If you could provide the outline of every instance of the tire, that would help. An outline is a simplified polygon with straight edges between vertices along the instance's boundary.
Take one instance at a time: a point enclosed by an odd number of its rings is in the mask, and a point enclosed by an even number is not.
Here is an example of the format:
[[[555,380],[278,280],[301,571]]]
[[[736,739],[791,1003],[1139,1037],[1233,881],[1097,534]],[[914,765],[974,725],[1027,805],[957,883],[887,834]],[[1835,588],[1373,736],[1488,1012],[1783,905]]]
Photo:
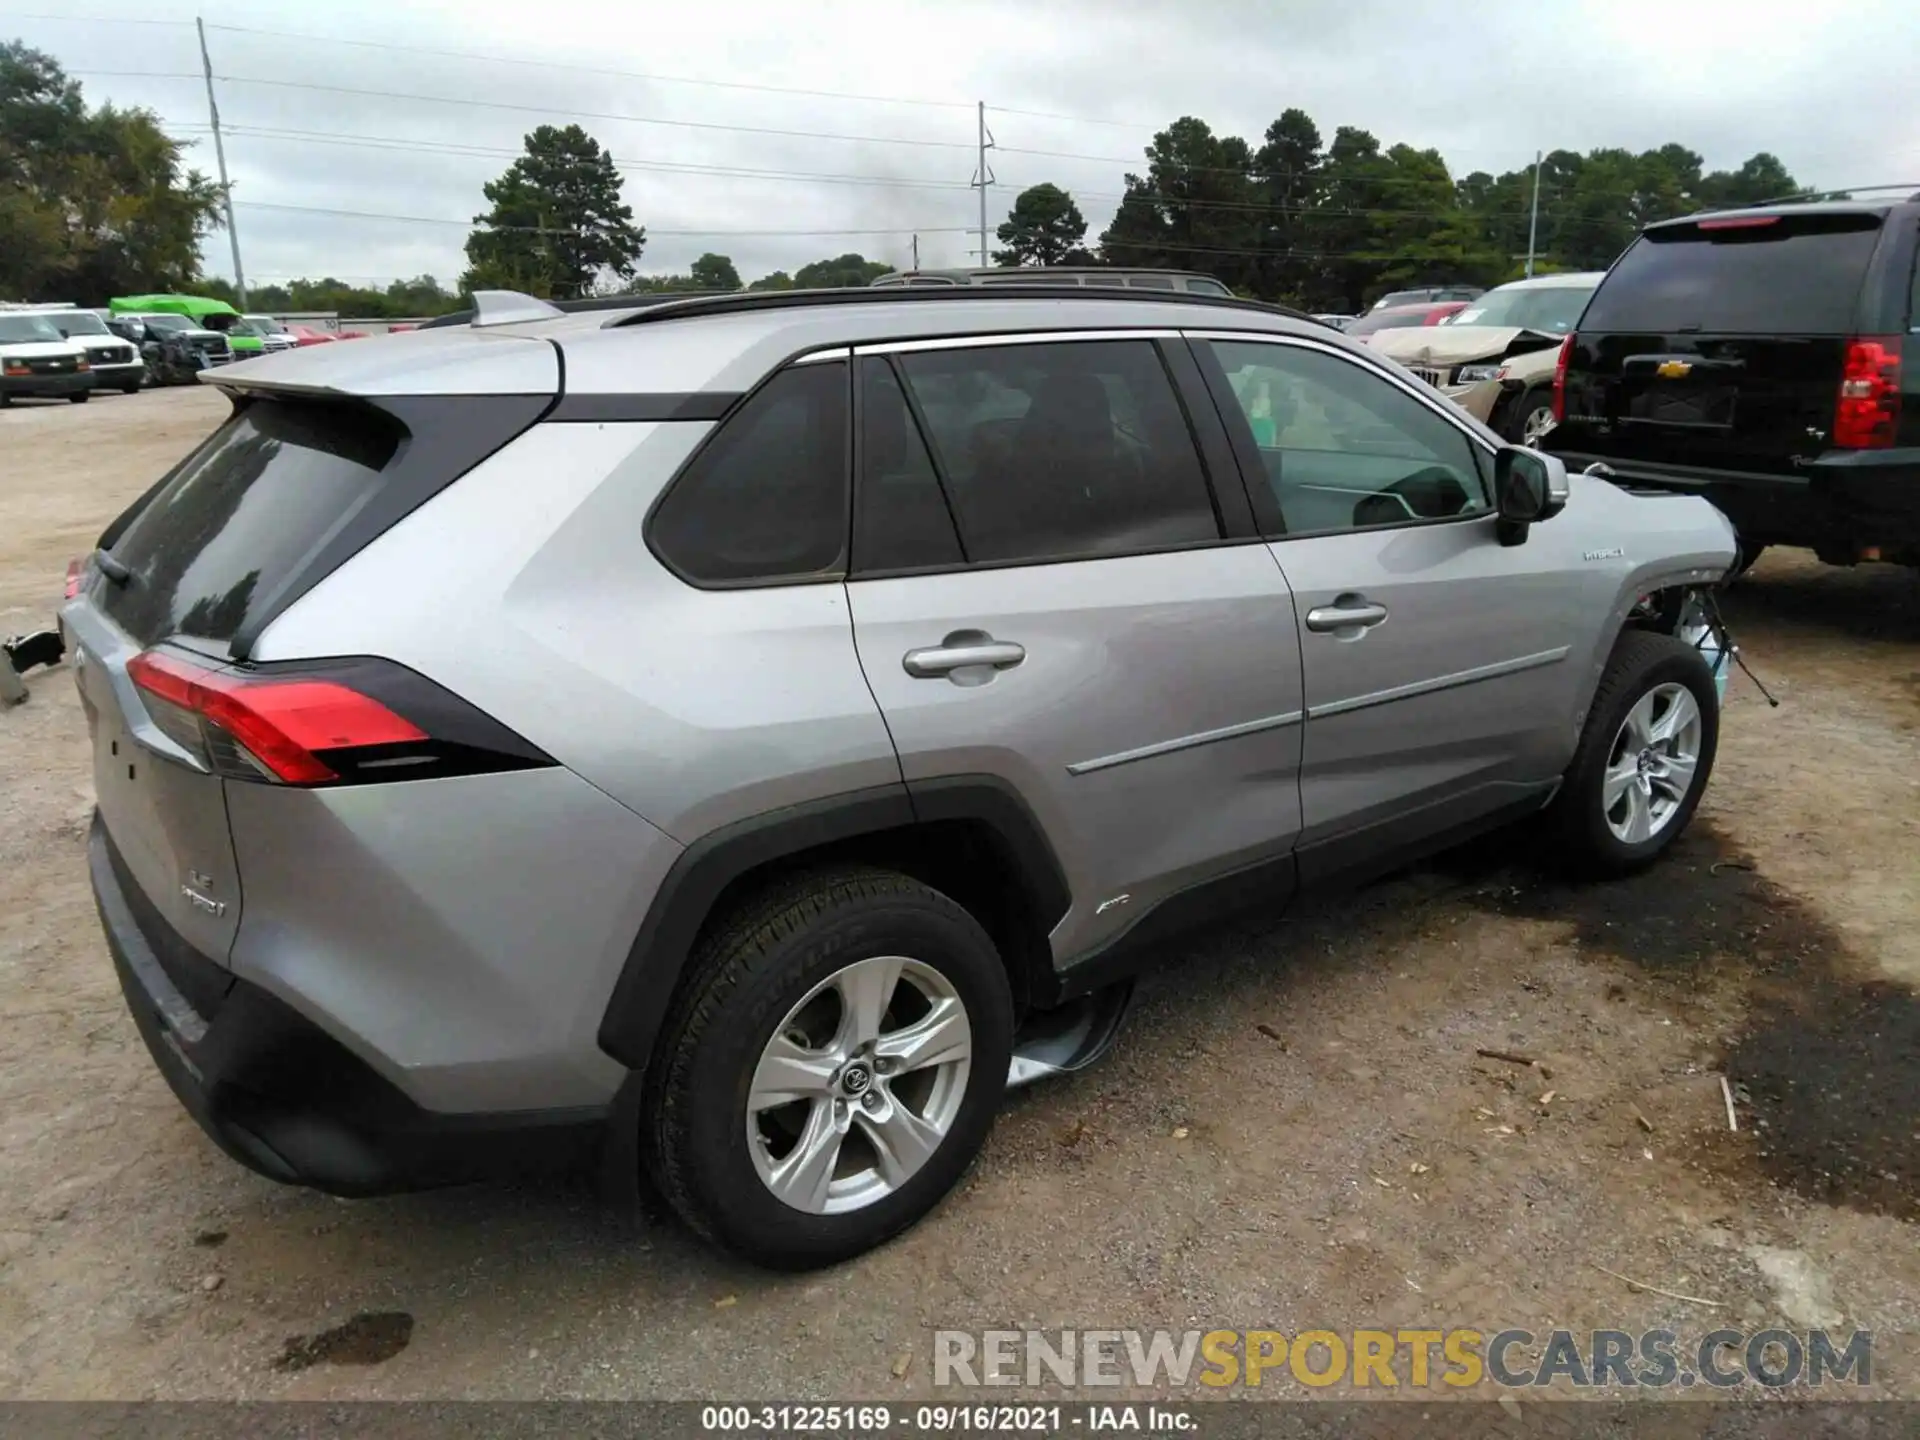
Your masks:
[[[1621,636],[1598,685],[1578,747],[1547,817],[1558,843],[1557,855],[1571,872],[1592,877],[1619,876],[1644,868],[1659,858],[1687,827],[1708,782],[1717,748],[1719,709],[1713,674],[1697,649],[1672,636],[1630,629]],[[1649,698],[1654,734],[1675,713],[1659,706],[1663,696],[1675,701],[1682,690],[1690,698],[1698,719],[1691,738],[1695,766],[1682,794],[1674,795],[1671,759],[1652,761],[1654,775],[1642,763],[1612,805],[1607,804],[1610,768],[1616,777],[1636,766],[1633,751],[1639,737],[1627,734],[1628,718]],[[1650,796],[1647,813],[1652,832],[1634,840],[1631,822],[1636,792]],[[1686,748],[1677,735],[1670,749]],[[1656,773],[1663,768],[1668,774],[1664,783]]]
[[[1553,403],[1551,394],[1532,389],[1523,392],[1509,404],[1505,418],[1500,428],[1502,435],[1514,444],[1529,443],[1528,426],[1540,426],[1543,419],[1548,422],[1552,420]],[[1542,428],[1533,438],[1544,433]]]
[[[78,405],[87,403],[91,397],[91,391],[84,391],[72,394],[67,397],[70,403]]]
[[[1013,1034],[1013,1009],[1006,971],[990,939],[969,913],[932,888],[893,872],[854,867],[796,877],[745,903],[706,935],[689,961],[689,978],[665,1022],[649,1072],[642,1122],[642,1158],[660,1193],[691,1228],[716,1245],[767,1268],[797,1270],[832,1264],[877,1246],[920,1219],[956,1184],[985,1141],[1006,1084]],[[879,1027],[884,1044],[902,1033],[897,1017],[944,986],[943,1008],[959,1003],[971,1048],[965,1062],[913,1067],[884,1079],[885,1053],[872,1054],[869,1080],[852,1090],[859,1055],[828,1037],[855,1022],[836,985],[876,957],[910,957]],[[789,1104],[758,1108],[754,1085],[778,1033],[794,1038],[787,1051],[824,1070],[840,1055],[839,1080]],[[790,1186],[809,1208],[774,1193],[783,1162],[797,1156],[816,1130],[827,1140],[842,1169],[823,1171],[844,1193],[831,1195],[825,1181]],[[885,1175],[874,1111],[885,1101],[879,1118],[915,1122],[909,1137],[945,1130],[916,1168]],[[840,1142],[826,1134],[829,1123],[840,1124]]]
[[[138,394],[143,387],[139,381],[135,383],[121,386],[123,393],[130,395]]]

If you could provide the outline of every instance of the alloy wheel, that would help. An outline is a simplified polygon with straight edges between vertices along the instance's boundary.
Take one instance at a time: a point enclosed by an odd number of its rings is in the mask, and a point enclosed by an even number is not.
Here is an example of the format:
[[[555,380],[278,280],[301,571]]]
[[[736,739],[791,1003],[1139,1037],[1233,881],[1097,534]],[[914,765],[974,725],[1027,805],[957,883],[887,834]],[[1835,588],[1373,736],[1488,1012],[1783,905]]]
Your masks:
[[[1664,683],[1649,690],[1631,707],[1611,746],[1603,780],[1601,802],[1607,824],[1614,837],[1629,845],[1640,845],[1660,834],[1681,810],[1695,782],[1701,753],[1704,720],[1690,688],[1677,683]]]
[[[774,1196],[796,1210],[833,1215],[867,1207],[900,1190],[938,1150],[960,1115],[971,1067],[973,1036],[966,1008],[954,986],[937,969],[906,956],[877,956],[850,963],[815,986],[786,1016],[764,1047],[749,1086],[745,1120],[750,1153],[758,1176]]]

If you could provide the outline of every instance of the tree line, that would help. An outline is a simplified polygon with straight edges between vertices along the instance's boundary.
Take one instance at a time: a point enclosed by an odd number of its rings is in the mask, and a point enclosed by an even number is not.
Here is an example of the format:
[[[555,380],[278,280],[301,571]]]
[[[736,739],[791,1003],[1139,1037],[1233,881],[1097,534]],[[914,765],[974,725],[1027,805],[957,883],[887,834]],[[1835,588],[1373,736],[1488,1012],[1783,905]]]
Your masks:
[[[1522,273],[1535,188],[1532,168],[1454,176],[1437,150],[1383,143],[1367,130],[1341,125],[1327,142],[1309,114],[1289,108],[1268,126],[1257,146],[1186,115],[1155,134],[1108,224],[1089,246],[1087,221],[1070,192],[1050,183],[1022,190],[998,230],[997,264],[1092,264],[1181,269],[1211,274],[1243,294],[1318,310],[1358,311],[1386,289],[1417,283],[1498,283]],[[183,162],[184,150],[148,111],[86,106],[79,87],[51,57],[18,43],[0,44],[0,297],[53,298],[98,305],[113,295],[186,288],[237,300],[230,283],[201,276],[199,244],[222,223],[219,187]],[[578,125],[537,127],[524,137],[524,153],[482,189],[486,204],[464,245],[468,268],[450,287],[427,275],[368,289],[328,277],[249,287],[252,309],[331,311],[374,318],[435,315],[463,307],[473,289],[513,289],[544,297],[863,285],[893,267],[851,252],[745,282],[730,257],[708,252],[678,274],[642,274],[646,229],[634,219],[614,157]],[[1536,269],[1604,269],[1646,223],[1695,210],[1789,196],[1800,188],[1778,159],[1762,151],[1731,171],[1706,171],[1701,155],[1675,143],[1639,153],[1622,149],[1554,150],[1540,163]]]
[[[1157,134],[1146,150],[1144,170],[1126,175],[1123,198],[1097,243],[1103,263],[1202,270],[1244,293],[1324,311],[1356,311],[1386,290],[1412,283],[1499,283],[1523,273],[1535,182],[1532,168],[1453,177],[1438,150],[1382,142],[1367,130],[1341,125],[1328,143],[1307,113],[1289,108],[1267,128],[1257,149],[1241,137],[1216,134],[1198,117],[1182,117]],[[1777,157],[1758,152],[1733,171],[1704,172],[1704,158],[1678,143],[1636,154],[1620,148],[1549,152],[1540,163],[1536,269],[1605,270],[1644,224],[1697,210],[1783,198],[1800,189]],[[1009,258],[1025,262],[1025,249],[1016,243]]]

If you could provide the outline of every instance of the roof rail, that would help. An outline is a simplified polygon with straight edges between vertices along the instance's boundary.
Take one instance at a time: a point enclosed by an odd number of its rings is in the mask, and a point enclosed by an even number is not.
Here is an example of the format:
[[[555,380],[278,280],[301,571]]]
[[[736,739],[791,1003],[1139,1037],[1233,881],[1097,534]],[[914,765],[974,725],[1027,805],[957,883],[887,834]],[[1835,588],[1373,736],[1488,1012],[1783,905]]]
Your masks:
[[[1831,199],[1847,199],[1856,195],[1901,191],[1911,192],[1908,198],[1920,199],[1920,182],[1901,182],[1887,184],[1846,186],[1815,190],[1810,189],[1726,208],[1733,209],[1754,208],[1758,206]]]
[[[1237,298],[1178,292],[1035,284],[989,289],[967,285],[915,287],[857,287],[713,294],[672,301],[609,321],[608,329],[673,319],[777,309],[854,304],[992,303],[1001,301],[1070,300],[1100,302],[1176,304],[1255,312],[1312,322],[1308,314],[1288,307]]]
[[[560,314],[609,310],[631,310],[680,299],[695,298],[715,292],[684,292],[639,294],[541,302]],[[453,327],[472,324],[475,314],[472,309],[451,312],[422,322],[417,329]]]

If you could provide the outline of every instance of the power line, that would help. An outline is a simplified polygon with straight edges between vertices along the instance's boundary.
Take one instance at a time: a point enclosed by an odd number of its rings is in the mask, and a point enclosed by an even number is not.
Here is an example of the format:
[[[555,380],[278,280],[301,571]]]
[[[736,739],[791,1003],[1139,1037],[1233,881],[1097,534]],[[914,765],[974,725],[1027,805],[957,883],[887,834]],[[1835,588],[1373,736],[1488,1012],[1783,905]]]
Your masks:
[[[235,207],[402,223],[449,225],[500,233],[572,235],[579,231],[566,227],[495,225],[452,217],[427,217],[256,201],[235,201]],[[912,227],[861,227],[838,229],[753,229],[737,230],[659,229],[647,227],[647,238],[814,237],[922,234],[971,234],[971,227],[916,226]]]
[[[873,144],[888,144],[972,151],[974,144],[889,136],[856,135],[669,119],[463,97],[449,97],[253,77],[221,75],[215,77],[224,83],[308,90],[364,98],[395,99],[553,116],[557,115],[686,129]]]
[[[567,62],[499,56],[480,52],[302,34],[260,28],[210,23],[208,29],[232,33],[462,59],[491,63],[560,70],[648,82],[887,104],[914,105],[935,108],[973,109],[976,102],[936,100],[781,86],[746,82],[699,79],[583,65]]]
[[[471,145],[455,141],[416,141],[398,137],[357,135],[228,124],[224,128],[229,135],[292,143],[332,144],[337,146],[478,157],[523,158],[525,149]],[[615,167],[622,170],[714,176],[725,178],[795,180],[812,182],[869,185],[896,188],[963,190],[972,188],[966,182],[896,179],[887,177],[695,164],[691,162],[653,161],[616,161]]]
[[[191,28],[193,21],[146,18],[131,18],[115,17],[111,20],[67,14],[46,14],[24,13],[11,17],[18,20],[71,22],[92,25],[140,25]]]

